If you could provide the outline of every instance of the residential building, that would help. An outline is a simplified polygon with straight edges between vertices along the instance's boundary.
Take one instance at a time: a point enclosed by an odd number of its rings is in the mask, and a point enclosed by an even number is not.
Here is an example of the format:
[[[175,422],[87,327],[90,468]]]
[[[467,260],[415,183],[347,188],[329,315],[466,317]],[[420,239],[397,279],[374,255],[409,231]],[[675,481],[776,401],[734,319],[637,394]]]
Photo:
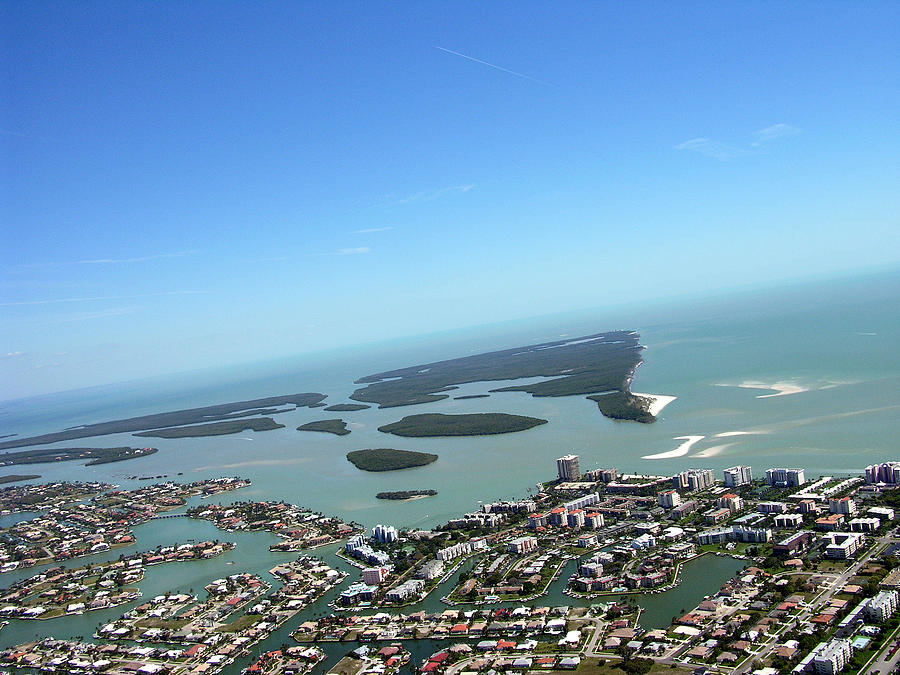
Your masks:
[[[726,487],[735,487],[750,483],[752,479],[751,467],[742,465],[738,465],[724,470],[724,483]]]
[[[672,477],[673,488],[677,490],[698,491],[711,487],[715,484],[715,476],[713,470],[709,469],[689,469],[689,470],[681,472]]]
[[[853,650],[849,640],[833,640],[827,643],[823,643],[816,647],[813,653],[812,664],[814,672],[818,675],[836,675],[844,669],[848,664],[853,654]]]
[[[851,531],[856,532],[875,532],[881,525],[882,521],[877,518],[855,518],[848,522]]]
[[[798,513],[793,513],[789,514],[780,514],[775,517],[775,526],[779,528],[792,528],[799,527],[803,522],[803,516]]]
[[[867,601],[864,611],[867,619],[879,623],[883,623],[887,621],[896,613],[900,599],[900,594],[894,590],[886,590],[878,593]]]
[[[900,462],[896,461],[889,461],[884,463],[868,466],[865,471],[866,481],[869,484],[881,483],[890,484],[896,484],[900,483]]]
[[[863,534],[858,533],[832,532],[824,535],[823,540],[826,544],[825,553],[825,557],[833,559],[849,559],[853,557],[860,548],[864,542],[865,538]]]
[[[784,513],[788,510],[788,506],[783,502],[760,502],[757,506],[757,511],[766,514],[775,514]]]
[[[598,513],[594,512],[588,512],[585,517],[585,524],[587,528],[594,529],[598,529],[604,527],[605,523],[603,514]]]
[[[852,515],[856,513],[856,505],[854,501],[851,497],[842,497],[844,498],[833,499],[829,499],[829,511],[835,514]]]
[[[888,522],[893,521],[895,517],[895,512],[893,508],[885,507],[870,507],[867,512],[871,517],[875,517]]]
[[[717,505],[721,508],[727,508],[731,513],[735,513],[743,509],[744,503],[741,497],[733,493],[726,493],[717,499]]]
[[[681,495],[675,490],[669,490],[658,493],[657,498],[659,506],[669,509],[679,506],[682,502]]]
[[[581,475],[579,464],[579,456],[570,454],[557,459],[558,478],[562,482],[580,481]]]
[[[387,575],[388,570],[383,567],[374,567],[372,568],[367,568],[363,570],[363,582],[368,585],[373,586],[380,584],[384,580]]]
[[[585,526],[585,512],[581,509],[576,509],[567,513],[567,523],[568,527],[577,529]]]
[[[538,546],[538,540],[534,537],[525,536],[527,537],[520,537],[509,542],[508,546],[511,553],[518,554],[525,554],[537,550]]]
[[[398,532],[395,527],[378,524],[373,529],[373,537],[376,542],[383,543],[391,543],[397,541],[398,537]]]
[[[767,484],[771,486],[784,488],[801,486],[806,483],[805,474],[805,470],[801,468],[790,469],[786,468],[774,468],[766,470],[766,478]]]
[[[422,580],[413,578],[406,581],[394,588],[388,591],[385,596],[385,599],[390,602],[402,602],[411,598],[418,597],[424,589],[426,583]]]

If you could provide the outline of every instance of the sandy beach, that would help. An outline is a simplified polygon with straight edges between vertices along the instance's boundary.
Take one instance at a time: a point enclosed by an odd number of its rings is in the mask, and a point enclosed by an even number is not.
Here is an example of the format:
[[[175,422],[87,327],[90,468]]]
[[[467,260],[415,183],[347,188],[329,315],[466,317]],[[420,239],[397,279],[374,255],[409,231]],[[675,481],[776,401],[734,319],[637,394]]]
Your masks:
[[[656,416],[670,403],[676,400],[677,396],[657,395],[644,393],[632,392],[633,395],[651,400],[649,411],[651,415]]]

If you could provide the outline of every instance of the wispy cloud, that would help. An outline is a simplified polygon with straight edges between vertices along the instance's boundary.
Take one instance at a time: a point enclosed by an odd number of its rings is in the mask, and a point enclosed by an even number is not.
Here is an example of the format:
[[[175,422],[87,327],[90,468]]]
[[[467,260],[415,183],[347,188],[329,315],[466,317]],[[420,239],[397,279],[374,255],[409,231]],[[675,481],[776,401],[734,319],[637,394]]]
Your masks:
[[[731,145],[706,137],[700,137],[687,140],[674,146],[676,150],[694,152],[723,161],[740,157],[762,153],[759,146],[777,139],[796,135],[802,133],[802,129],[783,123],[778,123],[752,132],[754,140],[746,145]]]
[[[122,300],[156,297],[209,294],[211,291],[195,290],[178,290],[174,291],[130,295],[108,296],[76,297],[52,299],[11,302],[0,302],[0,307],[30,306],[99,301]]]
[[[351,234],[365,234],[389,231],[395,229],[391,226],[382,227],[368,228],[351,231]]]
[[[95,311],[66,314],[61,315],[51,318],[47,323],[65,323],[76,322],[99,319],[134,314],[137,308],[135,307],[120,307]]]
[[[5,359],[14,359],[24,357],[26,353],[19,351],[13,352],[8,352],[0,358]]]
[[[162,259],[177,258],[195,255],[200,251],[193,250],[168,253],[164,253],[128,258],[109,258],[91,259],[75,261],[73,264],[84,265],[116,264],[121,264],[143,262]]]
[[[555,87],[556,85],[500,66],[456,51],[444,48],[436,45],[435,48],[446,53],[460,57],[489,67],[514,76],[532,81],[545,86]]]
[[[691,151],[710,157],[721,160],[731,159],[751,154],[750,151],[737,147],[732,146],[707,138],[700,137],[688,140],[674,146],[676,150]]]
[[[351,255],[367,254],[371,252],[371,249],[368,247],[357,247],[353,248],[346,248],[340,249],[333,254],[342,256]]]
[[[753,132],[753,134],[756,140],[752,145],[756,146],[780,138],[794,136],[802,133],[802,129],[783,123],[778,123]]]
[[[459,193],[466,193],[476,187],[474,183],[446,187],[432,190],[421,191],[401,198],[397,198],[391,195],[387,196],[389,205],[399,205],[420,202],[424,202],[431,201],[450,194]]]

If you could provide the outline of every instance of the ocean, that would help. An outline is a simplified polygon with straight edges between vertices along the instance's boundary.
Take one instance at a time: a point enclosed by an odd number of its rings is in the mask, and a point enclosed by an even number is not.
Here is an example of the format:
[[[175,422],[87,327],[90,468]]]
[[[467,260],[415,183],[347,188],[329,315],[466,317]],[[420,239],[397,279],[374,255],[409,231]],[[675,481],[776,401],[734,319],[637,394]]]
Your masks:
[[[197,439],[137,439],[125,433],[59,444],[109,447],[153,444],[160,452],[138,460],[88,467],[71,462],[5,468],[3,473],[40,473],[41,480],[102,480],[128,487],[148,484],[127,477],[164,475],[186,481],[231,474],[250,477],[254,485],[222,499],[282,499],[370,526],[431,527],[496,498],[525,497],[541,481],[555,477],[555,459],[563,454],[578,453],[582,470],[616,466],[621,472],[665,475],[691,467],[722,468],[748,463],[757,477],[772,466],[804,467],[808,476],[860,473],[867,464],[900,458],[900,356],[900,275],[897,271],[727,295],[556,315],[214,371],[201,371],[0,403],[0,433],[37,434],[88,423],[218,403],[306,391],[328,394],[327,404],[346,402],[357,378],[380,371],[488,351],[616,329],[636,329],[646,350],[631,387],[638,392],[676,397],[651,425],[605,419],[585,397],[537,398],[518,392],[399,408],[338,413],[306,408],[276,416],[285,429]],[[507,412],[544,418],[550,423],[524,432],[475,438],[403,439],[378,432],[376,428],[411,413]],[[344,458],[348,450],[387,446],[436,453],[440,459],[428,466],[387,473],[362,473]],[[262,550],[250,553],[240,544],[233,554],[242,565],[223,568],[225,559],[202,564],[204,574],[229,574],[249,566],[264,573],[281,557]],[[64,619],[0,631],[2,646],[38,630],[61,636],[78,629],[78,620]],[[295,431],[301,423],[336,417],[346,419],[352,432],[345,436]],[[376,500],[377,491],[434,488],[438,496],[406,502]],[[171,536],[157,521],[138,528],[138,550]],[[205,524],[177,520],[181,542],[194,530],[197,537],[213,536]],[[463,385],[452,396],[481,393],[503,385],[494,382]],[[199,585],[201,568],[185,564],[180,572]],[[6,586],[15,577],[3,574],[0,585]],[[100,617],[84,618],[93,627]],[[156,588],[155,574],[145,582]]]

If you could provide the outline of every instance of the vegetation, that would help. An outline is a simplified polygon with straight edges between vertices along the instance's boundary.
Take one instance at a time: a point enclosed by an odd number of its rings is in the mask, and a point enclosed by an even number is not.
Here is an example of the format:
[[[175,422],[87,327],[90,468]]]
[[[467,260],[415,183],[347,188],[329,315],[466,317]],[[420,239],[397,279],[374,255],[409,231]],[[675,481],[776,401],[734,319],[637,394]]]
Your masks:
[[[346,435],[352,432],[347,428],[347,423],[340,419],[329,419],[310,422],[302,425],[297,428],[298,431],[314,431],[331,433],[337,435]]]
[[[335,404],[325,408],[324,407],[325,411],[334,412],[345,412],[356,411],[370,408],[371,406],[363,404]]]
[[[529,384],[504,387],[494,391],[524,391],[536,396],[561,396],[599,393],[606,391],[627,391],[634,371],[641,360],[638,334],[630,331],[614,331],[584,337],[504,350],[384,372],[360,378],[356,384],[367,384],[349,397],[357,401],[378,403],[381,408],[432,402],[448,398],[447,392],[464,383],[535,377],[546,377],[551,379]]]
[[[588,396],[587,398],[596,402],[602,414],[612,419],[638,421],[644,423],[653,423],[656,419],[649,411],[652,400],[648,398],[637,396],[627,391],[616,391],[608,393]]]
[[[89,459],[88,466],[126,460],[149,455],[157,452],[157,448],[145,448],[141,449],[128,447],[102,448],[59,448],[39,449],[0,454],[0,465],[7,466],[27,464],[47,463],[83,459]]]
[[[284,412],[294,408],[279,410],[274,407],[292,404],[296,407],[309,407],[321,402],[327,396],[317,393],[299,393],[265,398],[155,414],[80,426],[53,433],[0,442],[0,450],[111,434],[141,431],[239,418]],[[219,433],[235,433],[233,430]]]
[[[465,400],[469,399],[488,398],[490,394],[475,394],[471,395],[465,395],[454,397],[454,400]]]
[[[384,448],[353,451],[347,454],[347,459],[359,469],[367,471],[389,471],[427,465],[437,460],[439,455],[434,454]]]
[[[40,475],[22,474],[24,475],[14,474],[8,474],[10,475],[0,476],[0,484],[36,479],[41,477]]]
[[[433,496],[437,495],[437,491],[433,490],[407,490],[405,491],[395,491],[381,492],[376,495],[376,498],[390,500],[404,500],[416,497],[429,496]]]
[[[133,434],[140,437],[173,438],[181,438],[215,436],[239,433],[243,431],[250,430],[259,432],[281,428],[285,426],[276,422],[271,417],[263,417],[219,422],[183,427],[159,429]]]
[[[405,437],[466,436],[501,434],[526,430],[547,423],[547,420],[524,416],[501,413],[462,414],[452,415],[436,413],[406,416],[399,421],[379,427],[379,431]]]

